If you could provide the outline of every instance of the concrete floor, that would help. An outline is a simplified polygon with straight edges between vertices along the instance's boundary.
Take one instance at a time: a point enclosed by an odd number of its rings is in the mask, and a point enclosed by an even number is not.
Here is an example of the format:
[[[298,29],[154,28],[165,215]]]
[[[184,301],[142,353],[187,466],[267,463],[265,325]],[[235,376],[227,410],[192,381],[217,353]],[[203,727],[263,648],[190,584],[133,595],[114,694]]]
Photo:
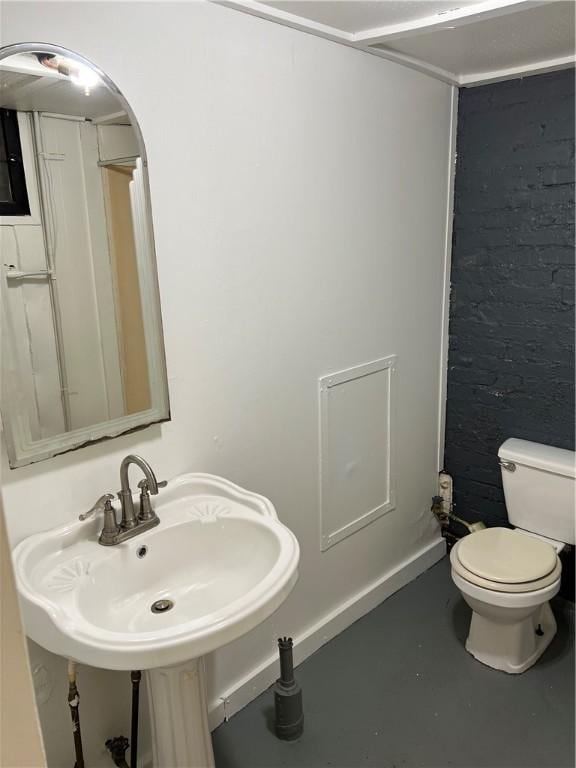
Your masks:
[[[487,668],[473,659],[464,649],[470,613],[450,579],[449,562],[445,559],[364,617],[299,666],[296,675],[303,688],[306,732],[298,742],[279,742],[269,730],[273,701],[271,690],[266,692],[213,733],[217,768],[418,768],[574,768],[574,639],[573,616],[556,605],[559,633],[538,663],[523,675],[513,676]]]

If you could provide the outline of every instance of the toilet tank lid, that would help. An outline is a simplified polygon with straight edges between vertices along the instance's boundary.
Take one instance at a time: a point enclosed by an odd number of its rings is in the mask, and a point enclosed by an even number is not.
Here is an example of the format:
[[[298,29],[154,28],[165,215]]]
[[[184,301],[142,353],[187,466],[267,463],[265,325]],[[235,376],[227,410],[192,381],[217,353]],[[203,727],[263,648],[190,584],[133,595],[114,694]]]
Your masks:
[[[572,451],[516,438],[506,440],[500,447],[498,454],[500,459],[567,477],[576,478],[576,453]]]

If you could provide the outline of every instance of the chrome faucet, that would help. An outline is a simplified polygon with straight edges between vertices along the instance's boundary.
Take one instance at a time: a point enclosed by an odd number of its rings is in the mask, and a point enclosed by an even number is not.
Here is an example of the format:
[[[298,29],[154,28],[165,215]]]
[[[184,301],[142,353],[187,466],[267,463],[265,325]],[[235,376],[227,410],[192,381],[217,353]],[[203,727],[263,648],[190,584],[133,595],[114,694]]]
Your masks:
[[[138,519],[135,513],[132,494],[129,484],[128,470],[131,464],[135,464],[141,469],[145,476],[148,486],[149,493],[156,495],[158,492],[158,484],[154,473],[150,465],[142,458],[135,455],[128,455],[123,460],[121,464],[120,471],[121,489],[118,494],[121,503],[122,513],[121,527],[125,530],[132,529],[138,525]]]
[[[121,490],[117,493],[121,506],[121,520],[118,524],[115,511],[112,506],[113,494],[105,494],[98,499],[91,509],[79,516],[79,520],[85,520],[93,514],[100,511],[104,511],[104,525],[99,537],[99,543],[106,546],[115,545],[135,536],[157,525],[160,521],[151,504],[150,494],[157,495],[159,488],[167,485],[166,481],[158,482],[150,464],[142,458],[131,454],[123,459],[120,470]],[[131,489],[129,483],[128,471],[131,464],[136,464],[146,477],[137,484],[140,489],[140,506],[138,515],[135,510]]]

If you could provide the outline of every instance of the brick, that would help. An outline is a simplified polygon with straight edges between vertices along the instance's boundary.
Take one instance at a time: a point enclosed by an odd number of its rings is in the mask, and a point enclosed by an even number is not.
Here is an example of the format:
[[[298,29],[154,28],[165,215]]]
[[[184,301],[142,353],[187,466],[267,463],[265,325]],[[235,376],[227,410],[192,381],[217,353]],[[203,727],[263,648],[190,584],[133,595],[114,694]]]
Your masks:
[[[575,295],[574,288],[562,288],[562,304],[573,307],[575,303]]]
[[[575,179],[575,172],[573,166],[561,166],[557,167],[550,167],[544,168],[541,172],[541,183],[545,186],[574,185]]]
[[[543,126],[543,139],[548,140],[554,141],[564,139],[573,139],[574,135],[574,114],[573,113],[563,114],[545,119]]]
[[[547,142],[541,141],[541,143],[522,146],[516,146],[513,150],[514,162],[531,166],[565,164],[574,158],[574,145],[573,141],[564,140],[556,142]]]
[[[574,287],[575,281],[575,269],[574,264],[557,268],[552,271],[552,281],[557,285]]]
[[[492,384],[496,382],[497,374],[493,371],[488,371],[475,368],[461,368],[458,366],[453,366],[449,368],[452,381],[465,383]]]
[[[574,72],[562,71],[468,89],[460,91],[452,259],[445,467],[454,476],[456,512],[466,519],[484,519],[488,525],[507,525],[507,519],[497,455],[498,447],[508,437],[518,437],[574,450],[574,113]]]
[[[512,281],[507,273],[503,273],[505,278],[501,281],[492,280],[488,282],[468,280],[461,283],[453,282],[452,297],[457,304],[461,300],[466,303],[471,302],[479,305],[505,303],[512,305],[521,305],[522,310],[527,305],[558,305],[562,300],[562,288],[552,284],[552,273],[549,269],[543,276],[541,285],[519,286]]]
[[[530,244],[536,246],[546,246],[551,245],[572,246],[574,242],[574,226],[554,227],[549,227],[535,228],[519,230],[515,236],[515,241],[520,244]]]
[[[558,264],[569,265],[567,266],[574,265],[575,257],[573,245],[559,246],[547,246],[539,245],[537,248],[537,253],[538,259],[541,264],[552,265]]]

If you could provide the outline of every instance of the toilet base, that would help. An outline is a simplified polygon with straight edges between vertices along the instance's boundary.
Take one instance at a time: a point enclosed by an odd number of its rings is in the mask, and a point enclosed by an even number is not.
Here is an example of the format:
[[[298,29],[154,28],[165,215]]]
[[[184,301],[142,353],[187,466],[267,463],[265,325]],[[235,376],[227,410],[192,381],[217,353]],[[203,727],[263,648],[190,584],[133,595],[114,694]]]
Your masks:
[[[513,619],[514,609],[505,611],[475,600],[469,596],[464,596],[473,611],[469,633],[465,649],[480,662],[492,668],[512,674],[519,674],[530,668],[544,652],[556,634],[557,626],[549,601],[539,605],[527,615],[525,610],[519,612]],[[480,609],[481,613],[477,612],[476,608]]]

